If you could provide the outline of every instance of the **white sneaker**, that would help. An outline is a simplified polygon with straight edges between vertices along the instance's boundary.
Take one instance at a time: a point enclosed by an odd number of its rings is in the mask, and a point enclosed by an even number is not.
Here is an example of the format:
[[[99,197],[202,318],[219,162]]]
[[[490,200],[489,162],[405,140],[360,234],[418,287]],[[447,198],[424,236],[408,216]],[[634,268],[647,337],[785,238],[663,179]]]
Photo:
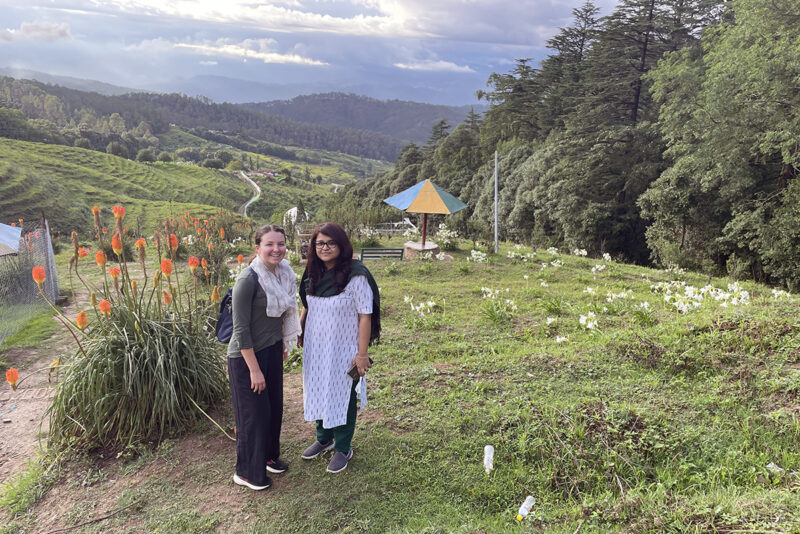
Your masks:
[[[256,491],[263,490],[268,488],[272,485],[272,480],[267,476],[267,484],[262,486],[255,485],[246,479],[241,477],[237,474],[233,474],[233,480],[237,485],[244,486]]]

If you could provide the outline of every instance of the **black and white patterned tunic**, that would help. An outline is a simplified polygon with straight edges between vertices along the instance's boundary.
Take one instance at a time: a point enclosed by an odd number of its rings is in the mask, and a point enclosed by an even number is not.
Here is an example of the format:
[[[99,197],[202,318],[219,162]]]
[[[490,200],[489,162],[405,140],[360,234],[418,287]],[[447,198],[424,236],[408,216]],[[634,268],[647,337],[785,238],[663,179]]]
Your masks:
[[[346,424],[347,412],[353,380],[347,373],[358,351],[358,314],[372,314],[373,294],[365,276],[354,276],[340,294],[330,297],[307,296],[308,310],[305,325],[303,355],[303,376],[304,418],[308,421],[323,420],[323,428],[332,428]],[[361,408],[366,407],[366,383],[363,376],[357,388]]]

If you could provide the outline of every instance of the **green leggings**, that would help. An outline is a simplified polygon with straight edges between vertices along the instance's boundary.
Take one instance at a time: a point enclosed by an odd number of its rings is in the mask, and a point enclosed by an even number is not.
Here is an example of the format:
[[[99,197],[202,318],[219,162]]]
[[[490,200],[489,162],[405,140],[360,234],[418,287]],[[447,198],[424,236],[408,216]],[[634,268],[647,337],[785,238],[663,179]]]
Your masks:
[[[351,442],[354,434],[357,412],[357,400],[356,387],[359,381],[354,379],[349,403],[346,424],[328,429],[323,428],[323,420],[316,420],[316,434],[317,440],[321,443],[326,443],[335,438],[335,450],[344,454],[348,454],[351,448]]]

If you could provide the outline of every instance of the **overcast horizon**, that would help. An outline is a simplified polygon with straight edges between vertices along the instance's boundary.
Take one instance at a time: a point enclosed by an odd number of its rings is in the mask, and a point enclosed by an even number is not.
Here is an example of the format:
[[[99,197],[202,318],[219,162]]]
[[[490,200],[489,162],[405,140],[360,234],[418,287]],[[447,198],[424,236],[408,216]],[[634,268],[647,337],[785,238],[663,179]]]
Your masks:
[[[290,0],[252,3],[245,0],[233,0],[220,7],[218,3],[206,1],[113,0],[29,1],[9,0],[0,6],[0,66],[93,80],[136,89],[182,92],[231,101],[276,99],[318,92],[345,91],[374,97],[453,105],[476,104],[475,91],[484,88],[491,72],[510,72],[517,58],[531,58],[534,65],[547,56],[546,41],[572,20],[572,10],[585,0],[462,1],[448,0],[426,3],[420,0]],[[615,0],[595,0],[603,15],[610,13]],[[250,82],[241,84],[224,78]]]

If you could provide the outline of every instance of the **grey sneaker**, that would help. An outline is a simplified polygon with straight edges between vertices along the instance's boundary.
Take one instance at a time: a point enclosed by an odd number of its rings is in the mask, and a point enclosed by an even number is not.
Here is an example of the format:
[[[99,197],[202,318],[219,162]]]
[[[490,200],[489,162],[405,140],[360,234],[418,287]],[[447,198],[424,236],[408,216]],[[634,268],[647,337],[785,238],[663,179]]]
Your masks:
[[[301,454],[301,458],[306,460],[310,460],[315,458],[324,452],[332,450],[334,447],[334,441],[332,440],[326,443],[323,443],[316,441],[310,446]]]
[[[352,447],[346,456],[344,453],[337,451],[333,456],[326,470],[331,473],[337,473],[343,471],[347,466],[349,461],[353,455],[353,450]]]

